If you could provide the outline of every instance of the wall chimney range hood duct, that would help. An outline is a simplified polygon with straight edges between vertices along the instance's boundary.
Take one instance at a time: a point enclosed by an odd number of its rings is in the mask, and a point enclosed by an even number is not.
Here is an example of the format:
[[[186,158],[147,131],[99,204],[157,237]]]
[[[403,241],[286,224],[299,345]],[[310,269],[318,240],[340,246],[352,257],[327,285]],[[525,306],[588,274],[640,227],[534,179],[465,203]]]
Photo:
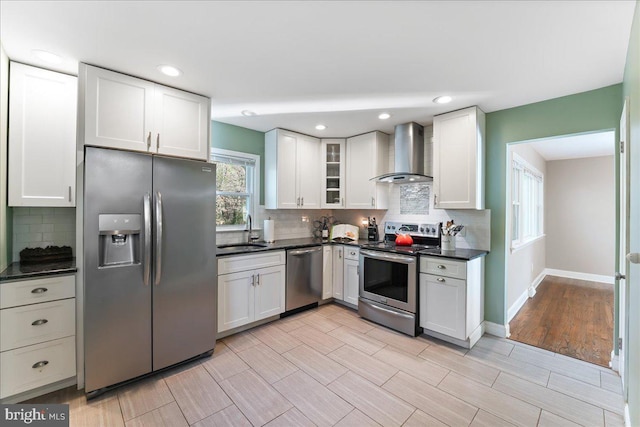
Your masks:
[[[425,145],[424,140],[424,127],[414,122],[411,122],[395,126],[394,150],[395,156],[395,165],[394,172],[378,176],[370,180],[385,183],[406,183],[429,182],[434,179],[430,176],[425,175],[424,154]]]

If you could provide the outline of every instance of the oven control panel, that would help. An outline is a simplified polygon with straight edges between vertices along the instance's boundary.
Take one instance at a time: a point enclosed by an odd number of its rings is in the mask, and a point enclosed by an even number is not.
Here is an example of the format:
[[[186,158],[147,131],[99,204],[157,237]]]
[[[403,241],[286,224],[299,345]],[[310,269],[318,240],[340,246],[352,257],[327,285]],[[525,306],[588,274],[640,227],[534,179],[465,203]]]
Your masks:
[[[405,222],[385,222],[385,234],[407,233],[413,236],[424,237],[439,238],[440,234],[440,225],[436,223],[432,224],[404,223]]]

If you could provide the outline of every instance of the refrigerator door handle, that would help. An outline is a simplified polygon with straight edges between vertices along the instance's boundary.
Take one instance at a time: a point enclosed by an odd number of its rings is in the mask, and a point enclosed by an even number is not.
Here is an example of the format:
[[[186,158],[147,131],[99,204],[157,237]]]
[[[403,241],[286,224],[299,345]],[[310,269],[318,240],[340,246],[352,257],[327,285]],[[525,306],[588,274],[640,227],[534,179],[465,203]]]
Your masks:
[[[149,193],[146,193],[144,197],[143,209],[144,217],[144,267],[143,278],[144,286],[148,286],[150,284],[151,264],[151,197]]]
[[[155,214],[156,236],[156,243],[155,252],[156,256],[155,271],[155,285],[159,285],[161,280],[162,266],[162,253],[163,231],[163,223],[162,200],[162,196],[160,192],[156,192]]]

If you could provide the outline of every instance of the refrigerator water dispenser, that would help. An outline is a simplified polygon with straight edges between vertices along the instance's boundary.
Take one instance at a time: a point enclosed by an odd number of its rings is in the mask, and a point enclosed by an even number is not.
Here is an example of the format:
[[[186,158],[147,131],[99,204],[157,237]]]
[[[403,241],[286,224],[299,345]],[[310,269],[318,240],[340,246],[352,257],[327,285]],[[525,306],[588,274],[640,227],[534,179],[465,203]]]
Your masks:
[[[140,245],[141,219],[139,214],[99,214],[99,267],[104,267],[125,266],[140,263]]]

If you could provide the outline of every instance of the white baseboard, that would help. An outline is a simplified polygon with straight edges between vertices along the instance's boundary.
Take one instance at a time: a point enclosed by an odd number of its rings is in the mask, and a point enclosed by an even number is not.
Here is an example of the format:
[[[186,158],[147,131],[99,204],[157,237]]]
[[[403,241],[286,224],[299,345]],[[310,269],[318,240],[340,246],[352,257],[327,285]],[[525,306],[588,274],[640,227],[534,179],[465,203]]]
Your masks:
[[[600,275],[578,272],[568,271],[564,270],[550,269],[548,268],[544,270],[545,275],[549,275],[575,279],[581,280],[598,282],[610,284],[614,284],[615,282],[613,276]]]
[[[611,358],[609,364],[610,367],[613,371],[618,372],[619,372],[619,356],[615,355],[615,353],[612,349],[611,354]]]
[[[624,414],[624,419],[625,427],[632,427],[630,418],[629,407],[628,403],[625,403]]]
[[[513,318],[526,302],[528,299],[528,290],[524,291],[520,296],[512,305],[508,310],[508,313],[507,322],[510,322]]]
[[[510,336],[509,325],[502,325],[487,321],[483,321],[483,327],[485,332],[491,335],[502,338],[507,338]]]
[[[507,322],[511,321],[526,302],[528,298],[533,298],[536,293],[536,289],[542,281],[546,275],[545,272],[547,270],[543,270],[534,280],[526,291],[521,294],[520,296],[508,310]]]

